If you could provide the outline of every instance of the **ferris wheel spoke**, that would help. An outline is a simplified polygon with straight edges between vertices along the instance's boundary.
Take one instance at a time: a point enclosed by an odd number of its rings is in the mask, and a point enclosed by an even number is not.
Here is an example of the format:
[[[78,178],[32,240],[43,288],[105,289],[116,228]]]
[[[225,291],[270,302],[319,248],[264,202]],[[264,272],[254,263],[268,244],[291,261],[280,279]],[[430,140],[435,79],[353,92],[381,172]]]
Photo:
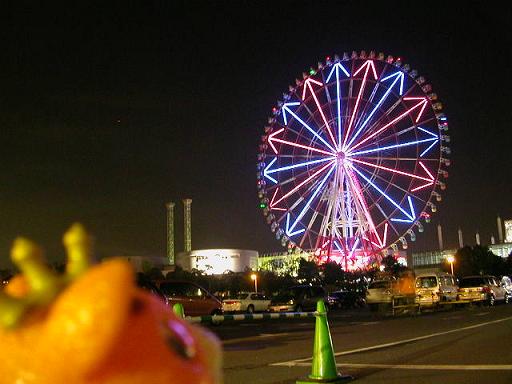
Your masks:
[[[434,177],[422,163],[421,160],[419,163],[428,177],[424,177],[414,174],[383,166],[371,163],[356,159],[352,159],[353,162],[361,164],[378,169],[380,169],[396,174],[406,176],[417,179],[429,182],[431,183],[428,185],[432,185],[434,181]]]
[[[281,139],[274,137],[281,133],[286,129],[282,128],[268,136],[268,141],[269,145],[273,148],[275,154],[278,154],[279,152],[274,144],[275,143],[280,143],[285,144],[289,146],[294,147],[305,149],[309,151],[320,153],[329,156],[334,156],[334,152],[330,152],[326,151],[313,147]]]
[[[408,197],[410,204],[410,212],[408,212],[403,208],[388,195],[365,175],[355,167],[352,165],[350,165],[351,169],[352,169],[363,179],[370,185],[395,207],[403,213],[411,223],[416,219],[416,215],[414,210],[410,201],[410,197]],[[391,182],[387,181],[389,185],[389,183]],[[405,192],[408,193],[408,191]]]
[[[312,128],[294,112],[290,108],[290,106],[295,106],[300,103],[287,103],[282,106],[284,120],[287,127],[288,125],[288,120],[286,117],[286,113],[288,113],[305,128],[315,137],[319,140],[328,148],[334,153],[337,151],[322,137],[318,134],[316,130]]]
[[[404,76],[403,72],[399,71],[382,79],[380,82],[376,84],[376,89],[383,82],[393,78],[393,81],[387,90],[360,126],[356,132],[352,137],[347,145],[348,148],[352,144],[359,135],[371,120],[376,112],[387,98],[393,89],[395,85],[399,84],[399,93],[400,97],[403,94]]]
[[[359,149],[361,150],[367,148],[371,146],[379,143],[388,141],[392,139],[396,139],[402,135],[406,133],[415,129],[419,130],[427,135],[426,137],[432,139],[439,140],[439,136],[433,133],[426,129],[421,127],[424,123],[428,123],[431,119],[423,121],[419,124],[410,126],[406,128],[399,131],[394,132],[386,136],[378,138],[372,142],[368,142]],[[429,151],[424,151],[427,152]]]
[[[277,200],[273,202],[275,203],[269,207],[271,208],[271,209],[276,206],[282,201],[296,192],[302,187],[313,180],[317,177],[330,166],[334,163],[332,161],[322,167],[314,173],[300,183]],[[283,182],[281,185],[284,184]]]
[[[316,206],[315,206],[313,214],[308,224],[305,229],[304,233],[300,240],[300,246],[302,246],[306,238],[310,236],[312,231],[312,228],[315,222],[319,215],[319,208],[322,202],[321,199],[318,199]]]
[[[391,145],[365,150],[353,152],[348,153],[347,156],[351,157],[356,156],[363,154],[374,153],[379,152],[385,150],[403,147],[416,145],[418,144],[436,141],[439,139],[435,138],[429,138],[427,139],[417,140],[408,142]]]
[[[348,151],[353,151],[374,137],[378,135],[389,127],[393,125],[407,116],[414,111],[419,109],[419,112],[415,122],[418,122],[428,102],[427,98],[423,97],[419,98],[404,98],[404,100],[415,100],[419,99],[421,100],[411,107],[388,123],[360,141],[353,145]]]
[[[341,105],[341,98],[340,71],[343,72],[346,77],[350,77],[350,75],[343,65],[339,63],[335,63],[332,69],[327,78],[326,83],[328,83],[334,72],[335,73],[336,79],[337,114],[337,126],[338,140],[337,147],[339,148],[341,147],[342,133],[342,128]]]
[[[295,230],[295,228],[300,221],[304,216],[309,208],[311,204],[320,192],[322,188],[331,175],[335,168],[335,163],[331,163],[331,168],[316,187],[301,211],[296,217],[294,222],[290,225],[291,222],[290,217],[290,213],[287,214],[287,220],[285,233],[290,237],[303,232],[306,229],[299,229]]]
[[[357,75],[364,67],[365,69],[363,78],[353,110],[346,130],[344,133],[344,137],[342,147],[344,149],[346,148],[346,144],[357,113],[358,109],[367,80],[368,75],[371,67],[375,81],[378,77],[377,78],[376,70],[374,64],[372,60],[367,60],[354,74],[353,76],[357,76]]]
[[[277,158],[276,156],[264,169],[263,174],[266,178],[272,181],[277,184],[277,180],[276,180],[270,175],[276,173],[303,167],[310,165],[317,164],[335,159],[333,157],[323,158],[304,162],[275,168],[271,169],[272,165],[276,162]]]
[[[320,82],[309,78],[304,82],[304,86],[302,96],[302,100],[304,101],[306,97],[306,90],[308,90],[313,98],[317,109],[320,113],[324,126],[328,133],[334,147],[337,148],[337,144],[332,132],[329,124],[326,118],[322,108],[316,95],[312,85],[313,84],[320,86],[324,85]]]
[[[347,184],[351,190],[353,196],[355,196],[359,203],[360,209],[362,210],[362,214],[365,218],[370,230],[373,232],[378,240],[381,247],[384,245],[378,233],[372,217],[369,211],[367,202],[364,197],[363,192],[356,177],[352,174],[351,170],[347,172],[348,178],[348,182]],[[352,170],[353,168],[351,165],[350,167]],[[361,221],[361,217],[359,220]]]

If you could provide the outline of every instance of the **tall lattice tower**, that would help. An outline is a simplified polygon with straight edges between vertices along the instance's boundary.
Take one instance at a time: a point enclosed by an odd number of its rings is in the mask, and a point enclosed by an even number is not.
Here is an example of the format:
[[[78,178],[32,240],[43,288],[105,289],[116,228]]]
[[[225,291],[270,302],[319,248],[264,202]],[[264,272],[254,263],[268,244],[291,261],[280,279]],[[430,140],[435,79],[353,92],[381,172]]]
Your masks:
[[[191,238],[191,207],[192,199],[185,199],[183,200],[184,208],[184,251],[189,253],[192,249]]]
[[[167,213],[167,255],[170,265],[175,265],[175,250],[174,237],[175,239],[174,230],[174,208],[175,204],[172,202],[166,203]]]

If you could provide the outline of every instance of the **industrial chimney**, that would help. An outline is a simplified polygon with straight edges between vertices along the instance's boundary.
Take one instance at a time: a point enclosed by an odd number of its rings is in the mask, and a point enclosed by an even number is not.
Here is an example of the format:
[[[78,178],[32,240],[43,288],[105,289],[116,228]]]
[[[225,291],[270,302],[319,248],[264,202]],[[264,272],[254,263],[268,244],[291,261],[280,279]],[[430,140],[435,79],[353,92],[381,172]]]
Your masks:
[[[184,208],[184,251],[187,252],[191,252],[192,248],[191,241],[191,207],[192,199],[185,199],[183,200]]]
[[[174,207],[176,205],[172,202],[166,203],[167,213],[167,255],[170,265],[175,265],[175,256],[174,233]]]
[[[463,248],[464,244],[463,246],[463,236],[461,228],[460,229],[459,227],[458,232],[459,248]]]
[[[503,243],[503,238],[502,221],[500,216],[498,216],[497,219],[498,235],[498,239],[500,244]]]
[[[438,224],[437,229],[438,234],[439,250],[442,251],[443,251],[444,247],[443,242],[442,228],[440,224]]]

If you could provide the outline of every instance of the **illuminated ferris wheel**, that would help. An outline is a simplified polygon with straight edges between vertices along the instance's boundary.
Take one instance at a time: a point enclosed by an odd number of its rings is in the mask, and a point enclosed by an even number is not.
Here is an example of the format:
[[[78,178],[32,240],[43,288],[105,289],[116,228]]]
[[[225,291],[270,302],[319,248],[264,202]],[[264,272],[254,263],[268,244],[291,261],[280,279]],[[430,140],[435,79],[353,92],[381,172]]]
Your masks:
[[[430,221],[430,213],[437,210],[432,200],[440,201],[441,197],[437,190],[446,188],[439,176],[447,177],[448,155],[450,151],[446,145],[448,124],[437,96],[425,79],[398,58],[364,52],[332,58],[327,57],[325,63],[319,63],[316,69],[312,68],[285,93],[270,117],[263,136],[258,157],[258,192],[261,207],[268,223],[278,240],[291,251],[295,249],[308,251],[322,259],[333,260],[344,264],[346,269],[360,268],[377,259],[389,249],[407,248],[407,238],[415,240],[415,231],[423,232],[421,220]]]

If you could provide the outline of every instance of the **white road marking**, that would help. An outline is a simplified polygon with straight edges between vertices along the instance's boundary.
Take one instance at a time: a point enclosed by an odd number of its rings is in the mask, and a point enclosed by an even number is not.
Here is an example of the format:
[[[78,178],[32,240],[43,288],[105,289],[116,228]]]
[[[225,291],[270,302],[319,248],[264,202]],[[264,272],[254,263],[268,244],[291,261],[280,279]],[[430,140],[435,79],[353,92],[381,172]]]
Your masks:
[[[480,312],[482,313],[477,313],[473,315],[475,316],[482,316],[487,315],[490,313],[488,312]]]
[[[401,340],[393,342],[366,347],[351,350],[340,352],[333,354],[336,356],[340,356],[363,352],[385,348],[409,343],[449,334],[463,331],[477,328],[510,320],[512,319],[512,316],[509,317],[468,326],[453,329],[448,331],[438,332],[422,336],[406,339]],[[313,360],[311,356],[308,358],[299,359],[283,362],[268,364],[271,366],[295,366],[299,363]]]
[[[408,365],[404,364],[374,364],[342,363],[340,364],[336,364],[337,367],[344,368],[369,368],[392,369],[421,370],[512,370],[512,365],[442,365],[434,365],[412,364]],[[310,363],[302,362],[295,364],[295,366],[310,366]]]
[[[262,333],[263,334],[255,335],[257,336],[238,338],[225,340],[221,343],[224,345],[228,345],[247,342],[260,340],[263,338],[268,338],[284,336],[291,334],[289,333],[274,333],[270,334]]]

